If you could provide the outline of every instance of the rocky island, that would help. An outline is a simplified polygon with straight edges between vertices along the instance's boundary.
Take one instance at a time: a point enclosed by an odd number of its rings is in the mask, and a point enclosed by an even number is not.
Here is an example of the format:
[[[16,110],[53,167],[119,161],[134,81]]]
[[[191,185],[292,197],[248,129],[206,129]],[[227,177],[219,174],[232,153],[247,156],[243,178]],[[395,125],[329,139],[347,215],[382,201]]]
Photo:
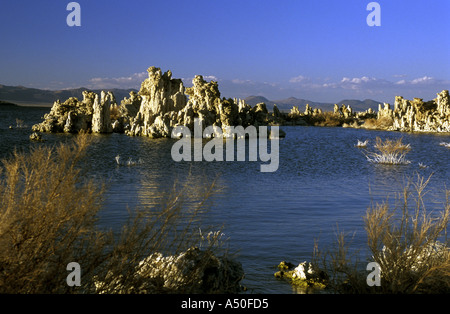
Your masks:
[[[112,92],[102,91],[100,95],[91,91],[84,91],[82,100],[72,97],[62,102],[58,100],[54,103],[49,113],[44,116],[42,122],[31,127],[34,132],[61,132],[76,133],[82,130],[95,133],[124,133],[130,136],[145,136],[153,138],[171,137],[172,128],[182,125],[193,129],[194,119],[198,119],[205,126],[222,126],[301,125],[335,126],[418,132],[450,132],[450,103],[448,89],[438,93],[436,98],[425,102],[419,98],[415,98],[411,101],[397,95],[393,110],[389,103],[380,104],[377,112],[371,109],[361,112],[354,112],[350,106],[334,106],[334,112],[324,112],[320,109],[313,109],[308,104],[302,113],[295,105],[289,113],[281,112],[275,104],[272,112],[268,111],[265,103],[259,103],[252,107],[240,99],[221,98],[218,83],[214,81],[206,82],[202,75],[196,75],[192,82],[192,87],[185,87],[182,80],[173,78],[170,70],[163,73],[160,68],[153,66],[147,69],[148,77],[142,83],[138,93],[132,91],[119,104]]]

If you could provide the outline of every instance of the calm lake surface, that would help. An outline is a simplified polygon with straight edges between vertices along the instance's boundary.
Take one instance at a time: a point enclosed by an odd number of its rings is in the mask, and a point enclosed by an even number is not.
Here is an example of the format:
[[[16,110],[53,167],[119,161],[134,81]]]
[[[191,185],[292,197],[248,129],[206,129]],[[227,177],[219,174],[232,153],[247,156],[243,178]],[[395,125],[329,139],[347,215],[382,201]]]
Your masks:
[[[415,178],[418,173],[426,177],[433,173],[427,196],[427,209],[442,210],[445,199],[445,187],[450,187],[450,149],[438,144],[442,142],[450,142],[450,134],[417,134],[362,130],[358,128],[299,127],[280,127],[288,134],[280,142],[279,169],[273,173],[260,173],[260,162],[174,162],[171,157],[171,148],[176,140],[133,137],[119,134],[95,135],[97,140],[88,153],[88,162],[91,170],[90,175],[108,182],[105,206],[100,223],[113,228],[120,227],[127,216],[127,208],[134,208],[140,204],[155,205],[159,197],[173,186],[175,181],[187,182],[190,187],[204,186],[216,179],[221,191],[213,196],[212,205],[203,218],[206,225],[219,226],[227,239],[230,251],[237,251],[237,258],[243,265],[246,277],[242,283],[247,287],[249,293],[296,293],[290,285],[273,277],[277,265],[284,260],[297,264],[306,260],[310,260],[316,238],[320,247],[325,248],[333,243],[337,229],[354,234],[352,246],[364,248],[366,241],[362,217],[371,203],[384,201],[388,196],[393,200],[408,178]],[[25,107],[0,107],[0,158],[6,158],[15,148],[26,149],[35,145],[49,145],[70,139],[72,135],[58,134],[44,134],[45,143],[34,143],[29,140],[32,125],[42,121],[41,117],[51,108]],[[406,157],[412,164],[397,166],[376,165],[368,162],[360,149],[354,146],[358,140],[369,140],[369,147],[373,145],[377,136],[393,139],[403,137],[403,142],[410,144],[412,148]],[[142,163],[132,167],[118,166],[115,159],[118,154],[124,162],[130,158],[136,161],[141,159]],[[16,126],[16,118],[21,119],[26,127],[9,129],[9,125]],[[428,165],[426,169],[419,168],[419,162]]]

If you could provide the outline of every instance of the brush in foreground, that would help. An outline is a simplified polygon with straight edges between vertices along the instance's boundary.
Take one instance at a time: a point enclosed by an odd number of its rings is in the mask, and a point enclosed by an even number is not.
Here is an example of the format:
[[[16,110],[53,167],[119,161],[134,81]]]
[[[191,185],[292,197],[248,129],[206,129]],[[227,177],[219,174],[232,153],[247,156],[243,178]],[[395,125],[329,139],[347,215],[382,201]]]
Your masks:
[[[143,204],[130,213],[130,217],[121,230],[112,231],[100,229],[97,223],[104,198],[104,185],[85,174],[90,163],[85,161],[92,137],[86,134],[79,134],[73,143],[52,147],[38,146],[29,153],[16,153],[8,159],[0,161],[0,293],[40,294],[49,293],[231,293],[239,291],[239,282],[243,273],[241,266],[227,258],[228,253],[218,246],[222,232],[207,233],[207,243],[198,236],[202,213],[208,208],[208,201],[215,191],[215,184],[177,186],[158,195],[159,202],[149,205]],[[65,282],[68,275],[67,265],[73,262],[79,263],[81,269],[80,286],[70,286]],[[201,249],[196,249],[201,242]]]
[[[347,234],[337,231],[337,242],[328,250],[319,250],[317,241],[314,248],[313,263],[314,268],[324,270],[328,277],[327,287],[331,292],[346,293],[450,293],[450,250],[447,240],[447,228],[450,217],[450,205],[448,201],[450,191],[445,191],[445,199],[442,208],[433,212],[426,211],[425,205],[426,187],[430,179],[418,176],[416,182],[409,182],[399,194],[394,207],[387,203],[375,204],[368,209],[364,218],[365,229],[367,236],[367,253],[361,256],[361,250],[350,247]],[[367,275],[366,266],[369,262],[376,262],[380,269],[380,285],[371,286],[367,284]]]

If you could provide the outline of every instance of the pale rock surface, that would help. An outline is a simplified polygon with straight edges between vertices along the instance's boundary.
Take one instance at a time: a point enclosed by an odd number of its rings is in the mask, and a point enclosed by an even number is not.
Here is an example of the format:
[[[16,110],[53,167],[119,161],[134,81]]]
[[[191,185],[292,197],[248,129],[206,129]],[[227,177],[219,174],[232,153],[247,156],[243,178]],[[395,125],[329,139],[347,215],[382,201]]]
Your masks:
[[[111,105],[114,101],[115,104],[115,98],[111,92],[105,93],[107,92],[102,91],[100,97],[100,101],[98,95],[96,95],[94,101],[93,105],[92,126],[92,133],[111,133],[113,129],[112,126],[110,117],[111,113]]]
[[[140,284],[131,288],[125,288],[122,282],[126,279],[121,276],[110,278],[111,274],[107,275],[108,283],[96,280],[95,285],[99,293],[117,293],[121,294],[140,293],[199,293],[203,294],[220,293],[238,293],[242,291],[242,287],[240,283],[244,275],[243,269],[241,264],[225,257],[217,257],[209,251],[203,251],[196,247],[193,247],[179,254],[166,256],[160,253],[154,253],[143,260],[137,265],[133,281]]]

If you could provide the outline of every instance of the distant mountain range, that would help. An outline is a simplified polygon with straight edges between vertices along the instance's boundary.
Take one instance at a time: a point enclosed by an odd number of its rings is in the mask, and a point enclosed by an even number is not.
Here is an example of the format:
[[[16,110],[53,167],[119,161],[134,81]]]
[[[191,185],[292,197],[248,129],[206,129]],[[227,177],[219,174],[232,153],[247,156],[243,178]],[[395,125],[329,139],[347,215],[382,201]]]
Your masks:
[[[55,100],[59,100],[64,101],[71,97],[83,98],[82,92],[90,89],[82,87],[77,89],[58,90],[54,91],[23,87],[24,86],[10,86],[0,85],[0,100],[21,105],[30,105],[51,106]],[[332,111],[335,103],[323,103],[292,97],[280,100],[270,100],[262,96],[250,96],[244,99],[249,105],[253,106],[264,101],[269,111],[273,109],[275,103],[279,109],[283,111],[288,111],[294,106],[298,106],[301,112],[305,109],[307,103],[313,108],[319,108],[325,111]],[[380,102],[373,100],[368,99],[364,100],[342,100],[336,103],[340,106],[343,104],[351,106],[354,111],[364,111],[370,108],[377,110]],[[130,91],[138,91],[134,89],[111,89],[115,96],[118,103],[125,97],[129,97]],[[92,91],[100,94],[101,90],[92,90]]]
[[[381,102],[369,99],[363,100],[364,101],[351,99],[347,100],[342,100],[336,103],[324,103],[292,97],[286,99],[278,100],[269,100],[262,96],[251,96],[244,99],[246,103],[252,106],[264,102],[269,110],[273,110],[273,105],[276,104],[279,109],[283,111],[290,110],[294,106],[298,106],[300,111],[304,111],[307,103],[313,108],[319,108],[325,111],[333,111],[334,107],[334,104],[341,106],[343,104],[351,106],[354,111],[364,111],[370,108],[374,110],[378,110],[378,106]]]
[[[82,87],[77,89],[71,89],[54,91],[23,87],[24,86],[10,86],[0,85],[0,100],[21,105],[29,105],[50,106],[57,100],[65,101],[67,99],[71,97],[76,97],[79,99],[83,99],[82,92],[90,89]],[[115,96],[118,103],[125,97],[128,97],[131,90],[138,91],[134,89],[111,89]],[[92,91],[100,94],[101,90],[92,90]]]

